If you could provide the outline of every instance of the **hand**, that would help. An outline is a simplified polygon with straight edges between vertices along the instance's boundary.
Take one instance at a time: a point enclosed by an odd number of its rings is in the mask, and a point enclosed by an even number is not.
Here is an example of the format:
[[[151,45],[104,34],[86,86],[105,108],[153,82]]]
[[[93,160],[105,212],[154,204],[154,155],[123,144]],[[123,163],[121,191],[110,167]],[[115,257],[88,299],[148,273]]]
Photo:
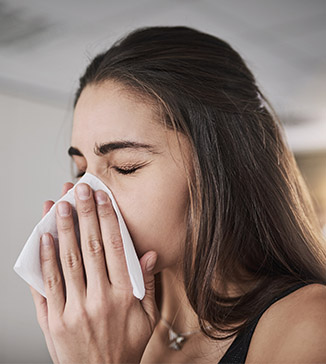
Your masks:
[[[58,205],[67,210],[64,216],[60,216],[57,207],[57,222],[59,238],[60,256],[64,277],[63,283],[56,260],[53,240],[50,234],[43,238],[40,251],[41,255],[41,263],[47,300],[32,290],[40,324],[45,336],[52,360],[57,363],[139,363],[159,317],[155,301],[153,270],[157,256],[155,252],[147,252],[140,261],[145,283],[146,296],[141,302],[133,296],[122,243],[118,222],[109,198],[103,191],[96,191],[94,200],[92,191],[88,185],[80,184],[90,192],[90,197],[86,199],[75,197],[81,236],[81,252],[78,247],[74,230],[70,204],[64,202]],[[64,283],[66,287],[66,297],[64,293]]]
[[[46,298],[33,288],[34,287],[29,286],[31,291],[36,309],[37,317],[38,322],[40,326],[45,337],[46,342],[50,355],[52,359],[55,364],[59,363],[59,362],[51,336],[49,328],[48,317],[48,309],[47,302]],[[49,200],[44,203],[42,216],[44,216],[51,208],[54,204],[54,201]],[[62,196],[66,194],[74,185],[68,182],[64,184],[62,191]]]

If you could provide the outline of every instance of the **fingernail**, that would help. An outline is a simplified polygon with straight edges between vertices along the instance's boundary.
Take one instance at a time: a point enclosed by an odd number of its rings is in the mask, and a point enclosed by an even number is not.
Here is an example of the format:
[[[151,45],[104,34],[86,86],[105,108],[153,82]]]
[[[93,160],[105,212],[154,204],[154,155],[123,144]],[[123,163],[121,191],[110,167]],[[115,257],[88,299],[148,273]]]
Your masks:
[[[147,260],[146,265],[146,270],[147,272],[151,272],[153,269],[156,263],[157,257],[157,255],[153,255]]]
[[[97,204],[102,205],[106,203],[107,203],[108,199],[107,194],[103,191],[100,190],[96,192],[95,197]]]
[[[77,192],[77,194],[80,200],[87,200],[90,196],[90,189],[87,185],[83,184],[80,184],[76,186]]]
[[[48,234],[43,234],[41,240],[43,246],[50,246],[51,244],[51,240]]]
[[[70,215],[71,211],[70,204],[66,202],[60,202],[58,205],[58,212],[61,217],[65,217]]]

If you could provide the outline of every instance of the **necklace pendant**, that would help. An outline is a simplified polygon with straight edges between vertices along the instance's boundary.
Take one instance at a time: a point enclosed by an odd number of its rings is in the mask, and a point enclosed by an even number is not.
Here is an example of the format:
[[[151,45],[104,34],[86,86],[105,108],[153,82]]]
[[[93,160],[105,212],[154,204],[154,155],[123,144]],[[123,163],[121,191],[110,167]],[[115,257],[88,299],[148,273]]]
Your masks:
[[[178,334],[171,329],[169,329],[169,342],[170,340],[169,348],[170,348],[177,351],[181,350],[182,347],[186,339],[184,336]]]

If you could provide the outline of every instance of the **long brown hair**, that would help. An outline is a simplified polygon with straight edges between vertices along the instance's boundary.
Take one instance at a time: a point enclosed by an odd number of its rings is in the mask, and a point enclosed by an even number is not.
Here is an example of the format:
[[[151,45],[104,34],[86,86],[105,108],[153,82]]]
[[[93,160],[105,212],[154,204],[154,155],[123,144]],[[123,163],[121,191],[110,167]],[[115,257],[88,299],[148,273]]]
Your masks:
[[[85,86],[89,84],[100,84],[108,80],[116,81],[145,100],[151,100],[155,102],[165,125],[187,136],[192,148],[193,173],[189,175],[190,204],[188,214],[188,231],[185,243],[184,270],[184,283],[187,295],[204,333],[214,339],[227,338],[239,332],[280,292],[295,284],[317,282],[326,284],[326,256],[324,243],[312,206],[309,194],[293,157],[284,140],[282,127],[268,103],[258,88],[254,77],[238,53],[221,39],[187,27],[150,27],[136,30],[117,42],[107,51],[94,58],[80,80],[80,86],[76,93],[75,104]]]

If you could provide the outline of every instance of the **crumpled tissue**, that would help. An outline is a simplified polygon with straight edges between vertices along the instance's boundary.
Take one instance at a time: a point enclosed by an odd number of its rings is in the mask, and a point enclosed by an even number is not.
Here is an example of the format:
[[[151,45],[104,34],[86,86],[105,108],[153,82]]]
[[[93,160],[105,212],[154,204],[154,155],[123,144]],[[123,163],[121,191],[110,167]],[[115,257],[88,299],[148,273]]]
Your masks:
[[[72,206],[76,235],[78,241],[79,239],[79,231],[77,214],[75,208],[74,190],[77,184],[82,183],[88,184],[94,191],[101,190],[106,192],[111,200],[118,219],[121,234],[123,242],[128,271],[133,289],[134,296],[141,300],[145,295],[145,290],[143,277],[140,265],[133,243],[126,225],[116,202],[111,192],[103,182],[95,176],[87,172],[69,191],[52,206],[50,210],[35,227],[23,248],[14,266],[14,270],[30,285],[46,298],[41,270],[39,249],[41,236],[45,233],[51,233],[54,239],[56,248],[58,251],[58,237],[55,212],[56,204],[61,201],[68,201]]]

